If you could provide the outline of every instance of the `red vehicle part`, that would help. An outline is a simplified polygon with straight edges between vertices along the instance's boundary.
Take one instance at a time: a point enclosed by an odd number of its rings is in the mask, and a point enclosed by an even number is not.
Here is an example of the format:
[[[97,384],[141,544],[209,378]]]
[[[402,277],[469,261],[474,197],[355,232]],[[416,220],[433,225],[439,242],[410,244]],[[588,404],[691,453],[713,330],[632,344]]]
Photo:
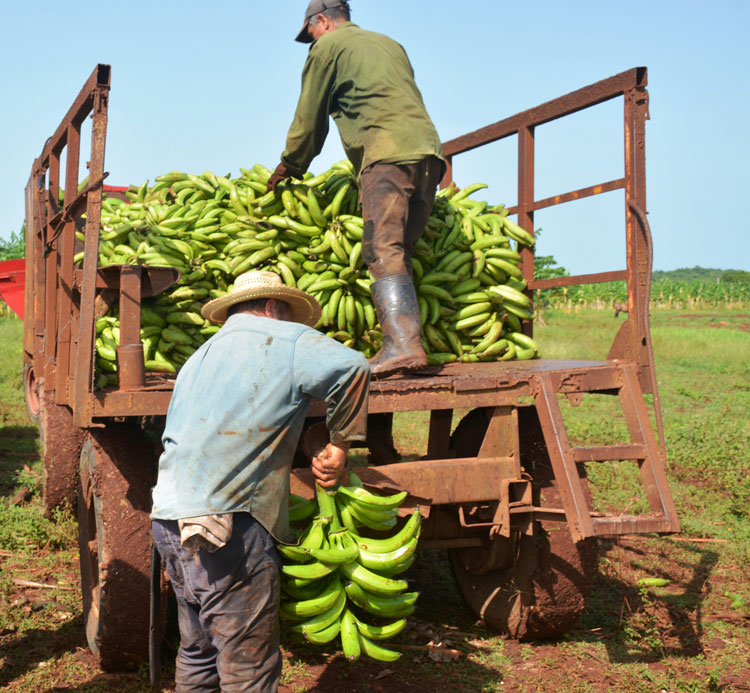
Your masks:
[[[25,257],[11,260],[0,261],[0,297],[23,321],[24,317],[24,302],[26,263]],[[103,185],[103,193],[112,196],[121,196],[128,190],[128,186],[111,186]]]
[[[25,265],[25,259],[15,259],[0,262],[0,297],[22,320],[24,316]]]

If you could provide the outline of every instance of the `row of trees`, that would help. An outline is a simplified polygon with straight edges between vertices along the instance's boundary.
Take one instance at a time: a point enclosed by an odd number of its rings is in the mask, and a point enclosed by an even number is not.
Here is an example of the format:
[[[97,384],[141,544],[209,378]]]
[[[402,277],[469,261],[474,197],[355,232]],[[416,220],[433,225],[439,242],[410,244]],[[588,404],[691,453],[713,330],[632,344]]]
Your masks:
[[[25,257],[25,224],[23,224],[20,233],[11,232],[10,238],[7,240],[0,239],[0,261]]]

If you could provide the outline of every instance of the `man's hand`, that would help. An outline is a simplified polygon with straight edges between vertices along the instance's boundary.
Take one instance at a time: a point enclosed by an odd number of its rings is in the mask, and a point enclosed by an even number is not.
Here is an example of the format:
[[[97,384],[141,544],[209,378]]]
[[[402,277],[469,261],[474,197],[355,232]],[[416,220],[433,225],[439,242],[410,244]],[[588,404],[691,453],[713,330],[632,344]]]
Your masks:
[[[272,190],[276,193],[277,188],[280,182],[286,178],[292,176],[283,163],[279,163],[269,179],[266,188],[266,194]]]
[[[312,459],[312,472],[317,482],[324,488],[330,488],[334,487],[345,471],[348,452],[350,446],[349,443],[328,443],[325,448]]]

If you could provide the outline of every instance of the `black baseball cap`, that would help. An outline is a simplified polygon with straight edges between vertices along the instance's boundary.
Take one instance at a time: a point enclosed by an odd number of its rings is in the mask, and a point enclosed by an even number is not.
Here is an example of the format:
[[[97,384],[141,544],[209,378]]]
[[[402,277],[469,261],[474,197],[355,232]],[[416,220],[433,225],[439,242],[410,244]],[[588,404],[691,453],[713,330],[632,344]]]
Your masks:
[[[308,32],[308,25],[310,18],[327,10],[337,7],[345,7],[347,4],[346,0],[311,0],[305,13],[304,24],[297,36],[295,40],[302,43],[311,43],[313,39],[310,36]]]

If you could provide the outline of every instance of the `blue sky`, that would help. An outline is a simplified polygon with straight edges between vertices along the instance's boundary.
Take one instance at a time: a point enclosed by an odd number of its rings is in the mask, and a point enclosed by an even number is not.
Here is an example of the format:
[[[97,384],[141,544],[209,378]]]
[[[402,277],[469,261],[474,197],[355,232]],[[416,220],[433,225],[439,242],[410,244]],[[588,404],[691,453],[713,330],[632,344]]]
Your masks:
[[[370,0],[352,0],[353,20],[364,27],[389,34],[407,48],[427,107],[444,141],[632,67],[648,66],[651,120],[647,124],[647,183],[649,216],[655,243],[655,269],[701,266],[750,270],[750,238],[746,210],[750,144],[745,128],[750,119],[750,51],[745,33],[750,25],[750,3],[745,0],[694,1],[634,0],[628,3],[542,0],[527,3]],[[272,168],[277,163],[296,102],[306,47],[292,41],[302,22],[306,0],[198,2],[101,3],[86,0],[65,4],[40,0],[35,3],[5,4],[0,29],[0,94],[0,238],[19,230],[24,212],[23,191],[34,161],[97,62],[112,64],[112,85],[105,169],[112,184],[137,184],[173,169],[234,174],[258,161]],[[620,99],[537,130],[536,198],[620,177],[623,173],[622,106]],[[575,273],[624,268],[624,196],[619,191],[538,213],[534,224],[544,230],[538,248]],[[516,202],[515,142],[505,141],[456,158],[455,175],[459,186],[483,180],[491,187],[477,196],[510,205]],[[323,152],[310,169],[320,171],[344,156],[334,127]]]

